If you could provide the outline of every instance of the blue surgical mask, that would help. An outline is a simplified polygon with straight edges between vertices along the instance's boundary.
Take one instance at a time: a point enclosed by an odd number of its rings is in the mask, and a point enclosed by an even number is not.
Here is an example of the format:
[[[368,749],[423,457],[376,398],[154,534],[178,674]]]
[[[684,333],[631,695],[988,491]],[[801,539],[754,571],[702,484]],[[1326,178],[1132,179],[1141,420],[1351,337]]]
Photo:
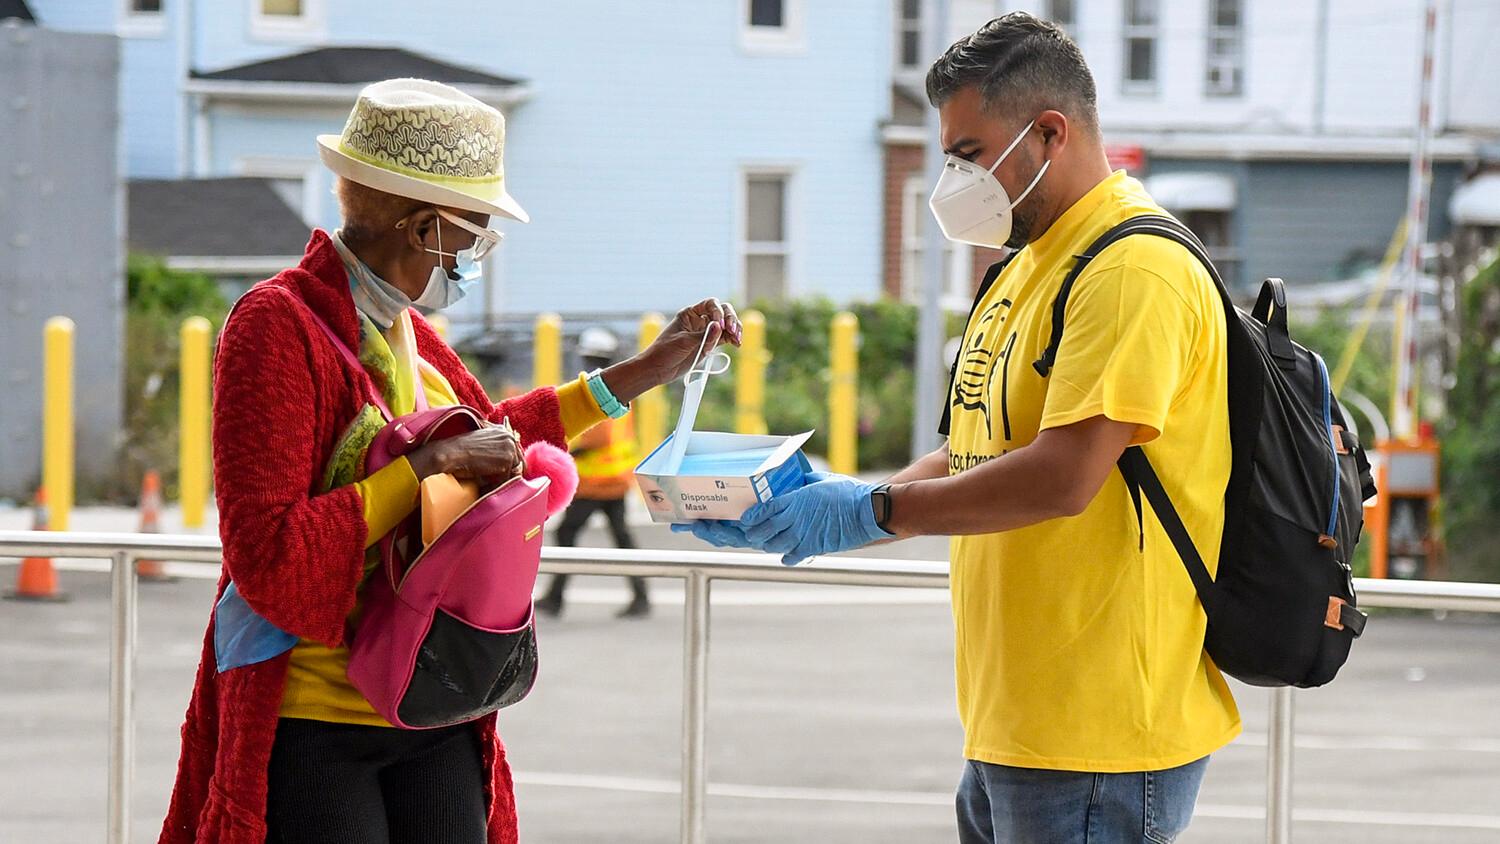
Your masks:
[[[441,261],[430,272],[428,283],[423,292],[413,303],[429,310],[441,310],[451,306],[461,300],[472,286],[483,278],[483,269],[477,257],[482,244],[479,238],[469,247],[453,253],[444,251],[442,245],[442,232],[443,216],[441,212],[436,221],[438,247],[425,250],[440,256],[451,256],[455,258],[455,267],[453,271],[445,271]]]

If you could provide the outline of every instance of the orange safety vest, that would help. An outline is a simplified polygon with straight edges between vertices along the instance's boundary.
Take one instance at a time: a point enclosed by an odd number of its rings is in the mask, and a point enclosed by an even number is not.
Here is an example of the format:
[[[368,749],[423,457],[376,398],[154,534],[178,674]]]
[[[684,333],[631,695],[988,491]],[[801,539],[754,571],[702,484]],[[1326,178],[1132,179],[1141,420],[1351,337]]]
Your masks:
[[[579,475],[578,498],[605,500],[623,497],[632,486],[633,471],[639,460],[632,417],[628,414],[617,420],[606,420],[598,424],[603,431],[591,431],[580,440],[589,444],[573,452]]]

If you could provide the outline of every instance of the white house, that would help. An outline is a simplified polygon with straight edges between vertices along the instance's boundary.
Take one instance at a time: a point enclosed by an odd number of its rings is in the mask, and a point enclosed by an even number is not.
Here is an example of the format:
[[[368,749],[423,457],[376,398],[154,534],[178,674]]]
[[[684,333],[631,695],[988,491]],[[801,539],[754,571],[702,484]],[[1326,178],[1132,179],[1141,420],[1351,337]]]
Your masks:
[[[880,295],[881,147],[879,127],[889,116],[893,7],[864,0],[743,0],[556,3],[545,0],[344,3],[320,0],[31,0],[40,26],[121,35],[123,126],[128,174],[132,179],[260,177],[291,203],[310,225],[336,223],[329,176],[317,163],[314,135],[338,131],[361,84],[403,74],[433,77],[465,87],[507,113],[507,185],[534,218],[530,225],[510,225],[487,296],[463,304],[471,310],[623,313],[674,307],[708,294],[744,301],[766,296],[821,294],[844,300]]]
[[[1343,278],[1382,254],[1406,207],[1408,161],[1416,115],[1424,5],[1422,0],[1027,0],[997,4],[987,0],[951,0],[950,38],[969,33],[1002,10],[1021,9],[1058,22],[1077,40],[1096,78],[1102,127],[1119,164],[1144,177],[1154,196],[1205,238],[1229,277],[1246,286],[1274,274],[1295,282]],[[1500,50],[1500,4],[1490,0],[1442,0],[1436,43],[1432,193],[1429,238],[1442,238],[1450,228],[1450,200],[1460,179],[1486,157],[1485,146],[1500,140]],[[920,199],[920,156],[911,152],[924,136],[909,126],[887,126],[887,185],[906,185],[905,220],[919,219],[910,206]],[[921,52],[908,49],[894,52],[896,97],[914,104],[899,116],[909,123],[921,113]],[[910,289],[910,277],[890,260],[896,239],[887,220],[885,288],[895,294]],[[919,0],[901,4],[907,45],[920,33]],[[1500,206],[1500,199],[1460,196],[1455,208]],[[984,255],[951,273],[954,281],[983,271]]]

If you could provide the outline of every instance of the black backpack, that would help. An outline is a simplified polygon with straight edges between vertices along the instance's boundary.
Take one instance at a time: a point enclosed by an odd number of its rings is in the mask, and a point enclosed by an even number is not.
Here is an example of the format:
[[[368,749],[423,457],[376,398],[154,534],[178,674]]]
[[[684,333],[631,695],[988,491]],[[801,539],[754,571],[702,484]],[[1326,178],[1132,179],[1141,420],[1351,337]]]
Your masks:
[[[1107,231],[1077,257],[1053,304],[1051,341],[1034,367],[1045,379],[1049,374],[1063,336],[1066,303],[1075,281],[1089,262],[1111,244],[1130,235],[1156,235],[1182,244],[1207,268],[1220,294],[1227,319],[1228,389],[1232,466],[1225,497],[1226,512],[1217,576],[1211,577],[1154,469],[1140,447],[1128,447],[1117,463],[1133,498],[1143,541],[1143,495],[1182,559],[1208,618],[1204,649],[1221,670],[1251,685],[1313,687],[1332,681],[1365,626],[1367,616],[1356,608],[1350,562],[1363,525],[1363,502],[1376,494],[1368,460],[1333,395],[1326,365],[1317,354],[1293,342],[1288,333],[1285,288],[1281,279],[1266,279],[1251,314],[1236,308],[1202,244],[1191,231],[1170,216],[1148,215],[1127,220]]]

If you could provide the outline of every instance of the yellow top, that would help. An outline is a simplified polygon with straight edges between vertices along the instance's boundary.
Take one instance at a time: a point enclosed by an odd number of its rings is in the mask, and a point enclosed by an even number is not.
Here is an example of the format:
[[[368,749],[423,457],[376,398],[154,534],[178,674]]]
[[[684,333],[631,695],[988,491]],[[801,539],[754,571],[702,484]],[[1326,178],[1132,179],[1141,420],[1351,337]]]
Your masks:
[[[951,549],[957,692],[967,759],[1020,767],[1096,772],[1156,770],[1186,764],[1219,749],[1239,734],[1240,719],[1230,691],[1202,648],[1206,619],[1186,571],[1167,536],[1147,505],[1143,548],[1131,499],[1117,471],[1082,514],[1003,533],[953,538]],[[1106,249],[1077,280],[1066,309],[1066,327],[1054,370],[1045,380],[1032,368],[1050,338],[1052,303],[1075,255],[1115,223],[1143,213],[1163,213],[1137,181],[1119,171],[1092,189],[1015,259],[978,304],[965,335],[950,424],[950,471],[959,472],[1031,443],[1040,431],[1103,415],[1139,427],[1134,442],[1144,446],[1211,572],[1215,570],[1223,522],[1223,497],[1230,470],[1226,340],[1222,306],[1210,276],[1182,246],[1152,235],[1131,236]]]
[[[292,651],[280,713],[281,717],[378,726],[390,726],[347,679],[349,651],[343,646],[333,648],[302,638]],[[372,545],[409,515],[417,502],[419,483],[406,458],[400,458],[353,485],[360,493],[367,530],[367,546]],[[410,367],[402,368],[398,363],[415,359],[429,406],[438,407],[459,404],[456,394],[446,378],[434,367],[412,354],[415,344],[408,318],[397,321],[384,335],[398,364],[398,379],[410,383]],[[606,418],[581,378],[557,388],[564,431],[572,438]],[[395,413],[410,412],[410,397],[405,408],[392,406]]]

